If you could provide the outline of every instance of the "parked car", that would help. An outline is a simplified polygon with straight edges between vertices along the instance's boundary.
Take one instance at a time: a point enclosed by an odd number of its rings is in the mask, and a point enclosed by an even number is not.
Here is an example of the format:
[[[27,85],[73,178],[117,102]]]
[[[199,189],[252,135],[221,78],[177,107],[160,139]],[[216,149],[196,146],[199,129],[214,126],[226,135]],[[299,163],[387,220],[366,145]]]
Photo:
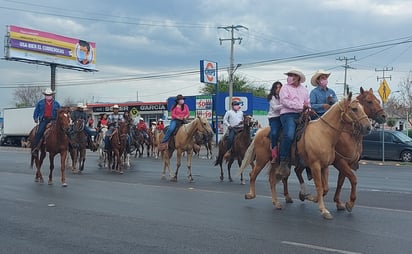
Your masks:
[[[369,135],[365,135],[362,142],[363,146],[362,158],[371,159],[382,159],[382,135],[384,138],[384,152],[385,160],[400,160],[406,162],[412,162],[412,139],[406,135],[402,132],[398,131],[386,130],[384,132],[381,130],[375,130],[377,131],[372,131]]]

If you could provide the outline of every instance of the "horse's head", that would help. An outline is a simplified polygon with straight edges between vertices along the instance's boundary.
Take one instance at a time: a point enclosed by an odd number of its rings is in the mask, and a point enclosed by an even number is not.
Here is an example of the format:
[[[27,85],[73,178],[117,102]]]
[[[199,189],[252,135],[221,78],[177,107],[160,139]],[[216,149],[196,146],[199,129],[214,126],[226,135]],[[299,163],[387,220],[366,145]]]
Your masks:
[[[119,122],[119,133],[122,134],[127,134],[128,132],[128,126],[127,122]]]
[[[198,117],[198,120],[199,122],[197,126],[197,131],[199,131],[205,134],[209,135],[213,135],[213,131],[208,121],[205,117]]]
[[[243,121],[244,126],[249,128],[253,127],[256,122],[253,118],[253,117],[249,115],[245,115],[247,116],[244,116]]]
[[[362,106],[358,100],[352,100],[352,93],[350,92],[347,98],[340,101],[337,105],[341,110],[341,119],[347,124],[351,124],[354,131],[360,132],[362,135],[369,134],[372,128],[371,124]]]
[[[368,115],[368,117],[374,120],[380,124],[386,122],[386,114],[384,110],[381,106],[380,102],[373,93],[372,87],[371,89],[370,87],[369,91],[365,91],[361,86],[360,90],[360,94],[356,97],[362,105],[366,114]]]
[[[56,122],[58,126],[60,126],[61,129],[66,132],[70,129],[70,117],[68,109],[62,108],[57,110],[57,117]]]

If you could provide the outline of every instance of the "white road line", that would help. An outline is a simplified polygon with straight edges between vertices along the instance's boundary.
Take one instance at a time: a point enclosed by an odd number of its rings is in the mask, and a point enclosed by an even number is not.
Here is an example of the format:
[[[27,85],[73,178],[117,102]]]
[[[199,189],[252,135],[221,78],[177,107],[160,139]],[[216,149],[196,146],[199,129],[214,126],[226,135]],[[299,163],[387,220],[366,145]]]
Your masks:
[[[295,242],[285,241],[281,241],[282,244],[290,245],[295,246],[312,249],[325,251],[337,253],[346,254],[362,254],[362,253],[336,249],[330,248],[314,245],[307,244]]]

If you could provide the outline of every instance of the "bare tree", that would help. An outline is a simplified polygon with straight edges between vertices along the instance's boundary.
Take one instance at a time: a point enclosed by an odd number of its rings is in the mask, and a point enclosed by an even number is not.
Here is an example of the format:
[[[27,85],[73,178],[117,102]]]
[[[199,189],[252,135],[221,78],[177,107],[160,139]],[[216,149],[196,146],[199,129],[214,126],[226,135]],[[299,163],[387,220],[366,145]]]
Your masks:
[[[398,112],[404,116],[408,115],[410,117],[412,113],[412,71],[410,71],[408,76],[404,81],[399,84],[400,92],[400,98],[401,110],[402,111]],[[408,119],[411,126],[412,122],[412,121]]]
[[[35,106],[35,105],[43,96],[42,91],[44,90],[39,86],[34,87],[32,86],[20,86],[14,90],[13,95],[14,98],[16,103],[16,107],[30,107]]]

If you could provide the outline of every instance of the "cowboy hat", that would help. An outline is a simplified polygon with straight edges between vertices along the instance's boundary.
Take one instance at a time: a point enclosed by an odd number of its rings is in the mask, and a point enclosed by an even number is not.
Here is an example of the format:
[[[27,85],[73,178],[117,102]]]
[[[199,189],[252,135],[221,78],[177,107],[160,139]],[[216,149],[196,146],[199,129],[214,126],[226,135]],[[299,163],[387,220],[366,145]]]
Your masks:
[[[231,105],[233,106],[242,104],[239,102],[241,101],[232,101]]]
[[[112,108],[115,109],[119,109],[119,105],[115,104],[115,106],[114,104]]]
[[[53,91],[49,88],[48,88],[42,93],[45,95],[51,95],[55,94],[55,91]]]
[[[178,101],[183,99],[184,100],[185,99],[182,94],[178,94],[176,97],[175,101],[177,102]]]
[[[159,121],[163,122],[163,119],[160,118],[158,121],[161,122]]]
[[[140,121],[144,121],[144,118],[140,117],[139,119]]]
[[[304,74],[299,70],[295,69],[292,69],[287,72],[283,74],[286,74],[284,75],[293,74],[298,75],[300,78],[300,83],[304,83],[306,79]]]
[[[77,106],[79,108],[86,108],[85,104],[84,106],[83,103],[78,103]]]
[[[318,70],[312,77],[311,80],[311,84],[316,87],[317,85],[318,87],[318,78],[322,75],[326,75],[328,79],[331,73],[326,71],[322,69]]]

